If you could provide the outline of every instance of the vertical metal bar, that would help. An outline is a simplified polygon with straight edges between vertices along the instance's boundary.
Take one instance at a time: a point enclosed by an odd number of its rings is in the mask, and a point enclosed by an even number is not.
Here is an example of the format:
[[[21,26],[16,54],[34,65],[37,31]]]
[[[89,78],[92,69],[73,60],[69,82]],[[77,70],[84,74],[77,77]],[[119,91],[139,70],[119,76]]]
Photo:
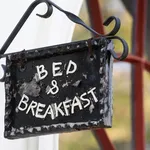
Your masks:
[[[133,120],[132,121],[133,139],[133,149],[136,150],[145,150],[145,143],[144,118],[143,91],[143,73],[144,67],[143,63],[139,63],[141,62],[135,64],[133,71],[132,84],[132,110],[132,116]],[[146,15],[146,0],[136,0],[135,9],[135,17],[133,29],[134,30],[133,33],[134,33],[133,38],[133,51],[135,55],[141,57],[139,58],[143,58],[144,50],[145,33]]]
[[[89,10],[91,24],[93,29],[94,29],[98,32],[102,34],[104,34],[104,31],[103,24],[101,11],[99,5],[100,7],[98,0],[87,0],[88,12]],[[114,146],[113,145],[108,137],[108,136],[104,129],[100,129],[98,130],[94,130],[93,132],[96,137],[99,144],[99,146],[103,148],[103,150],[115,150]]]
[[[97,130],[93,130],[93,134],[94,134],[97,140],[100,147],[104,150],[115,150],[115,149],[108,136],[105,130],[104,129],[101,129]]]
[[[87,0],[87,5],[89,13],[91,25],[93,29],[97,31],[98,33],[103,34],[104,34],[103,22],[102,15],[100,8],[100,5],[98,0],[92,0],[94,1],[90,0]]]
[[[134,93],[133,95],[134,91],[133,93],[134,89],[134,78],[135,74],[134,69],[135,65],[132,65],[131,68],[132,69],[131,72],[131,134],[132,132],[131,137],[131,145],[133,150],[135,149],[135,145],[134,134],[135,133],[134,126],[134,104],[133,106],[134,102]],[[136,0],[132,0],[133,17],[132,31],[132,41],[131,39],[132,44],[132,48],[131,52],[134,56],[135,52],[135,44],[136,46],[135,39],[135,29],[133,27],[135,27],[135,23],[136,9]]]

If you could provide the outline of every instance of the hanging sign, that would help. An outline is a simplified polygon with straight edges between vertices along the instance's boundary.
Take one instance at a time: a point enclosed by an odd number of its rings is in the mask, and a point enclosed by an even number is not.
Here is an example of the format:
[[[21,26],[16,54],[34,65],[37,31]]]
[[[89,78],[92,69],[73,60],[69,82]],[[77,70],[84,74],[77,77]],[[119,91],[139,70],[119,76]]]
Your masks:
[[[4,135],[6,138],[13,139],[47,134],[82,130],[85,129],[105,127],[111,127],[112,123],[112,88],[111,81],[113,60],[107,48],[113,48],[111,41],[103,38],[97,38],[99,39],[88,40],[49,47],[19,52],[13,54],[9,54],[6,58],[6,73],[5,82],[6,96],[5,131]]]
[[[6,66],[2,65],[4,72],[4,76],[0,78],[0,82],[5,82],[6,103],[5,106],[5,123],[4,138],[14,139],[55,133],[57,133],[83,130],[85,129],[102,128],[112,127],[112,73],[113,57],[117,60],[122,60],[126,58],[128,54],[128,45],[123,39],[114,35],[120,30],[120,19],[114,16],[109,17],[104,21],[103,25],[108,26],[112,21],[116,21],[114,27],[110,32],[105,35],[100,34],[87,25],[77,16],[61,8],[49,0],[34,0],[22,17],[0,50],[0,58],[6,57]],[[39,17],[46,18],[50,17],[53,11],[53,7],[57,8],[58,10],[62,12],[73,22],[81,25],[98,37],[97,39],[93,38],[88,40],[65,44],[25,51],[9,54],[4,54],[36,6],[45,2],[48,8],[46,13],[43,15],[37,14]],[[111,40],[119,40],[122,44],[123,50],[121,55],[119,57],[115,52]]]

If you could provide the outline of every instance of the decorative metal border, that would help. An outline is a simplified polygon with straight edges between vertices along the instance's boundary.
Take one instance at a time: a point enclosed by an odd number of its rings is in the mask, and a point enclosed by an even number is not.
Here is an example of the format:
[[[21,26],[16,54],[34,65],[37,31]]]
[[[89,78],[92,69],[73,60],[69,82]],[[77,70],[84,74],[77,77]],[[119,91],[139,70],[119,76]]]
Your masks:
[[[109,100],[109,94],[108,89],[111,90],[108,86],[109,82],[108,81],[108,77],[107,78],[105,77],[110,75],[107,74],[106,65],[107,61],[109,58],[110,53],[107,49],[108,45],[113,44],[110,42],[111,41],[104,38],[99,38],[95,39],[85,40],[83,41],[70,43],[53,46],[41,48],[25,51],[26,50],[19,52],[10,54],[7,56],[6,69],[5,87],[6,91],[6,95],[5,114],[5,130],[4,135],[6,138],[13,139],[24,137],[34,136],[46,134],[51,133],[55,133],[57,130],[57,133],[61,132],[62,128],[64,132],[73,131],[83,130],[87,129],[91,127],[93,128],[104,127],[111,127],[111,120],[109,124],[105,122],[106,112],[104,107],[102,111],[101,109],[101,113],[103,116],[102,120],[96,121],[92,121],[85,123],[86,122],[80,123],[75,123],[74,128],[72,128],[73,123],[57,124],[46,126],[35,127],[27,128],[22,127],[19,129],[12,127],[12,123],[14,110],[13,110],[12,106],[15,99],[14,91],[13,90],[15,86],[13,82],[11,72],[11,68],[14,64],[11,62],[18,60],[18,59],[22,60],[25,58],[27,59],[23,61],[26,61],[37,58],[44,57],[48,58],[54,56],[69,54],[86,50],[91,51],[91,48],[101,50],[102,56],[100,56],[100,65],[99,72],[101,76],[100,81],[101,89],[99,89],[101,95],[102,94],[104,98],[104,99],[100,100],[101,105],[108,102]],[[92,46],[89,50],[89,40]],[[109,63],[113,63],[112,61]]]

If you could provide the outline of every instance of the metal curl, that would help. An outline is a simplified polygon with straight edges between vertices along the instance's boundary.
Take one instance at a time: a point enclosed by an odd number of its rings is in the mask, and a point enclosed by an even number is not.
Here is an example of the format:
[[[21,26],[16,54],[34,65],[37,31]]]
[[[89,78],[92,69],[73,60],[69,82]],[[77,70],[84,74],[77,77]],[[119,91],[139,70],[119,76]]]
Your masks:
[[[113,16],[109,17],[106,21],[104,21],[103,25],[108,26],[114,19],[115,21],[115,25],[112,31],[105,35],[103,35],[97,32],[93,29],[85,24],[79,17],[72,13],[64,10],[51,1],[49,0],[35,0],[28,8],[21,19],[20,20],[8,38],[2,47],[0,51],[0,60],[3,56],[4,57],[8,54],[4,54],[22,27],[32,12],[35,8],[35,7],[41,3],[45,3],[47,5],[47,9],[48,8],[46,13],[42,15],[38,14],[35,14],[38,16],[43,18],[47,18],[50,17],[53,11],[53,6],[56,8],[60,11],[64,13],[69,19],[75,23],[79,24],[86,28],[87,29],[91,32],[101,37],[104,37],[108,39],[116,39],[120,40],[123,45],[123,53],[119,58],[117,55],[113,50],[110,50],[110,51],[114,58],[118,60],[122,60],[127,57],[128,51],[128,46],[126,42],[122,39],[120,37],[114,36],[119,30],[120,28],[120,19]],[[2,67],[4,71],[4,76],[0,80],[2,82],[4,81],[6,66],[4,65],[2,65]]]
[[[28,8],[26,12],[25,12],[23,16],[18,23],[8,38],[2,47],[1,46],[0,54],[4,54],[7,49],[14,39],[24,24],[32,12],[35,8],[35,7],[41,3],[46,3],[47,7],[48,7],[47,12],[43,15],[37,14],[39,17],[46,18],[50,17],[53,11],[52,6],[46,1],[48,0],[35,0]]]
[[[64,13],[71,21],[77,24],[81,25],[91,32],[99,36],[103,36],[104,35],[100,34],[94,30],[90,27],[85,24],[83,20],[82,20],[77,16],[74,14],[70,12],[66,11],[51,1],[49,0],[46,1],[51,5],[52,5],[60,11]]]
[[[44,2],[47,6],[48,8],[47,12],[43,15],[37,14],[36,15],[43,18],[47,18],[50,17],[53,11],[53,6],[59,10],[60,11],[64,13],[69,19],[75,23],[82,25],[84,27],[93,33],[101,37],[110,36],[114,35],[119,31],[120,27],[120,19],[113,16],[109,17],[103,24],[106,26],[108,26],[114,19],[116,23],[113,30],[109,33],[105,35],[103,35],[97,32],[90,27],[85,24],[79,17],[72,13],[64,10],[51,1],[49,0],[35,0],[28,8],[27,10],[14,29],[2,47],[0,51],[0,54],[4,54],[7,49],[22,27],[30,15],[37,5]]]
[[[38,14],[36,15],[42,18],[46,18],[50,17],[53,11],[53,9],[51,5],[46,1],[48,0],[35,0],[28,8],[18,23],[8,38],[1,48],[0,50],[0,54],[1,54],[0,58],[2,58],[2,54],[4,54],[5,53],[7,49],[10,45],[20,30],[30,15],[36,7],[38,5],[42,3],[45,3],[47,5],[47,9],[48,8],[46,13],[42,15]],[[4,72],[4,74],[2,78],[0,78],[0,82],[4,82],[6,67],[5,65],[1,65]]]
[[[106,26],[107,26],[114,20],[115,21],[115,25],[112,31],[111,31],[107,34],[104,36],[112,36],[116,34],[119,30],[121,25],[120,19],[114,16],[112,16],[108,18],[104,21],[103,25]]]
[[[103,25],[108,26],[114,19],[115,21],[115,25],[112,31],[105,35],[101,34],[97,32],[93,29],[85,24],[79,17],[72,13],[64,10],[51,1],[49,0],[47,0],[50,5],[52,5],[60,11],[64,13],[70,20],[77,24],[81,25],[91,32],[95,34],[96,35],[101,36],[99,37],[106,36],[111,36],[116,34],[119,30],[121,25],[120,20],[120,19],[114,16],[109,17],[109,18],[104,21]]]
[[[118,40],[122,43],[123,47],[123,51],[121,55],[122,56],[118,56],[116,52],[112,49],[109,49],[109,47],[107,48],[108,52],[109,50],[110,52],[114,58],[114,59],[119,60],[120,60],[120,61],[125,59],[128,55],[128,46],[125,40],[117,36],[109,36],[111,37],[107,37],[107,39],[113,40],[111,39]]]
[[[48,8],[46,13],[42,15],[38,14],[35,14],[38,16],[42,18],[48,18],[52,15],[53,9],[52,5],[51,5],[46,1],[42,1],[44,2],[45,2],[45,4],[47,5],[47,9]]]

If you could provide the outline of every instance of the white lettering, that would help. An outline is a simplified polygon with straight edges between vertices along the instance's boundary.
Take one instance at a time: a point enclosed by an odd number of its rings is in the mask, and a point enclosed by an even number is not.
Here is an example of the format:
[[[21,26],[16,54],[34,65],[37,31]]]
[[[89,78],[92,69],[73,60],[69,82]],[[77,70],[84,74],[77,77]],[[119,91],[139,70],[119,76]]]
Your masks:
[[[95,95],[93,91],[97,88],[95,87],[93,88],[89,91],[88,92],[89,95],[91,93],[95,102],[98,102],[98,100]]]
[[[33,116],[35,115],[34,112],[34,110],[37,106],[37,102],[33,101],[32,101],[29,106],[26,112],[27,115],[31,109],[31,111]]]
[[[74,107],[78,106],[81,111],[83,109],[81,103],[79,99],[75,96],[73,100],[71,111],[72,115],[74,112]]]
[[[40,108],[45,108],[45,104],[38,103],[37,110],[36,108],[36,113],[35,117],[40,118],[44,118],[44,115],[41,115],[40,112],[43,112],[43,109]]]
[[[62,111],[60,107],[62,106],[62,102],[57,106],[56,102],[54,105],[56,113],[56,117],[58,117],[58,112],[60,112],[62,116],[64,116],[64,112]]]
[[[46,71],[44,65],[39,65],[41,66],[36,66],[39,79],[40,80],[44,79],[48,74],[47,69]]]
[[[86,96],[86,93],[83,93],[80,97],[81,100],[87,102],[85,106],[84,104],[84,108],[88,107],[90,104],[90,100],[86,98],[83,97]]]
[[[29,97],[24,94],[23,95],[18,106],[18,109],[21,111],[25,111],[26,110],[28,106],[27,102],[29,101]],[[21,106],[22,106],[22,107],[21,108]],[[24,107],[23,108],[23,106],[24,106]]]
[[[75,63],[71,60],[70,59],[67,69],[66,74],[69,75],[67,74],[72,74],[77,70],[77,66],[76,63]],[[73,66],[73,69],[71,71],[71,66]]]
[[[58,76],[62,76],[62,72],[60,71],[60,67],[56,67],[56,66],[61,65],[63,64],[60,62],[53,62],[52,67],[53,76],[56,76],[54,77]],[[59,71],[58,72],[58,70],[59,70]],[[56,71],[57,71],[57,72],[56,73]]]
[[[51,116],[52,121],[54,118],[54,113],[52,108],[51,105],[49,105],[44,115],[44,119],[47,115],[48,114],[52,115]]]
[[[57,81],[55,80],[53,80],[52,79],[51,84],[53,87],[52,88],[49,86],[48,85],[46,91],[47,95],[50,94],[54,95],[58,93],[59,91],[58,84],[57,86]]]
[[[39,103],[35,101],[30,101],[28,96],[24,94],[23,95],[21,99],[17,108],[21,111],[27,111],[24,113],[28,114],[30,113],[34,117],[43,119],[47,117],[51,118],[53,120],[58,117],[64,116],[68,116],[86,108],[91,104],[91,100],[92,98],[93,102],[98,102],[98,100],[96,96],[96,87],[95,87],[86,92],[85,92],[78,97],[79,96],[74,96],[74,98],[72,99],[66,99],[66,100],[62,102],[56,103],[50,105]],[[92,108],[89,109],[93,109],[93,106]],[[90,98],[87,97],[89,96]],[[55,81],[54,79],[53,81]],[[54,90],[53,92],[55,92]]]
[[[70,104],[71,100],[67,100],[63,102],[63,104],[66,114],[66,116],[69,116],[69,112],[68,109],[70,106]]]

